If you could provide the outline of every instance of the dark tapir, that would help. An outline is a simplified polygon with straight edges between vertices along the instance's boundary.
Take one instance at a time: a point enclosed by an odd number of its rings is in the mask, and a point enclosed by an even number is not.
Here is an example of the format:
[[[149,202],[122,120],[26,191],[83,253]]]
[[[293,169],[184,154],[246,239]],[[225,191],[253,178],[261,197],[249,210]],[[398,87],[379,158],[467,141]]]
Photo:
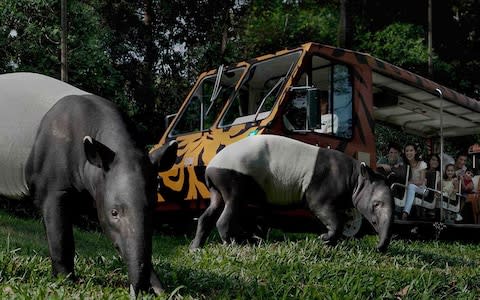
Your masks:
[[[92,196],[95,202],[102,227],[120,253],[128,267],[129,280],[135,292],[151,288],[158,293],[163,289],[151,265],[152,243],[152,214],[156,197],[156,171],[170,168],[176,158],[177,144],[170,144],[151,153],[155,160],[151,161],[145,151],[134,142],[133,135],[121,114],[113,103],[52,78],[31,73],[0,74],[0,195],[17,199],[31,195],[41,211],[45,225],[54,275],[63,274],[74,277],[74,243],[72,231],[72,202],[78,194]]]
[[[217,219],[217,228],[223,241],[230,241],[236,238],[240,232],[239,209],[246,200],[266,205],[306,205],[326,227],[328,231],[320,237],[327,243],[335,242],[342,231],[344,222],[344,211],[353,205],[374,227],[379,232],[380,240],[377,246],[379,250],[386,250],[390,240],[390,229],[393,218],[393,202],[390,190],[381,177],[375,173],[368,167],[343,153],[335,150],[323,149],[284,137],[272,135],[260,135],[246,138],[228,146],[218,153],[209,164],[206,170],[206,180],[211,196],[211,203],[199,219],[196,235],[191,245],[192,250],[202,246]]]

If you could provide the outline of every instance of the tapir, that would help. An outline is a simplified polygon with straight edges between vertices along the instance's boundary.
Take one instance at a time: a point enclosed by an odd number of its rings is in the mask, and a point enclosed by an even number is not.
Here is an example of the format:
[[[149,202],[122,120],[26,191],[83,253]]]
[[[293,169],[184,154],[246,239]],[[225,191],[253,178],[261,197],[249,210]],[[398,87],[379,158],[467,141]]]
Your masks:
[[[171,143],[151,152],[149,156],[145,149],[135,141],[135,133],[125,117],[112,102],[74,87],[59,80],[35,73],[12,73],[0,75],[0,195],[11,198],[32,198],[39,208],[45,226],[53,276],[60,274],[74,278],[74,257],[75,253],[72,227],[73,201],[94,201],[103,231],[110,237],[127,265],[131,292],[152,290],[158,294],[163,288],[151,264],[152,246],[152,217],[156,196],[156,172],[171,168],[176,159],[177,144]]]
[[[390,231],[393,218],[393,199],[391,193],[382,176],[376,173],[366,165],[337,150],[324,149],[289,138],[275,135],[259,135],[245,138],[224,148],[211,160],[206,169],[205,177],[211,198],[209,206],[199,218],[195,237],[190,246],[191,250],[202,247],[215,222],[221,238],[226,243],[237,239],[241,230],[240,210],[248,200],[265,207],[280,206],[306,206],[325,226],[328,231],[320,236],[325,243],[332,244],[336,242],[341,234],[345,220],[345,209],[355,207],[373,226],[379,234],[378,250],[385,251],[390,243]]]

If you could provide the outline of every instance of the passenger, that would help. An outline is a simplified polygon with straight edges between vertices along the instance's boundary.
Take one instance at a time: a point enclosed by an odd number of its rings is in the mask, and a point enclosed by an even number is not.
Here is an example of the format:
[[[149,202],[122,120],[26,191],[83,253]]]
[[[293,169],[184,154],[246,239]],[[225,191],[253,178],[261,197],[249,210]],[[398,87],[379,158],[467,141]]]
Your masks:
[[[426,172],[426,177],[427,181],[426,186],[430,188],[436,189],[437,188],[436,183],[440,178],[441,174],[440,169],[440,157],[439,155],[434,153],[435,154],[431,154],[428,160],[427,164],[428,166]]]
[[[464,175],[467,168],[466,165],[467,159],[467,155],[462,153],[461,153],[456,157],[455,162],[455,172],[457,176],[462,176]]]
[[[442,190],[443,196],[447,197],[454,200],[456,199],[456,195],[459,189],[459,181],[455,173],[455,165],[453,164],[448,164],[445,168],[445,170],[443,174],[443,186]],[[437,188],[439,191],[440,189],[440,183],[439,181]]]
[[[407,143],[404,148],[404,163],[410,165],[410,174],[407,189],[407,193],[405,205],[402,215],[402,219],[404,220],[408,219],[415,197],[415,193],[419,193],[424,194],[426,191],[426,174],[427,164],[420,158],[419,154],[415,145],[411,143]]]
[[[456,176],[460,179],[462,184],[461,189],[462,194],[464,194],[471,193],[473,189],[473,183],[471,180],[471,175],[469,180],[468,177],[466,183],[465,180],[465,176],[467,169],[466,165],[467,159],[467,155],[463,153],[461,153],[456,157],[455,164],[455,170]],[[467,186],[464,184],[467,183]]]
[[[437,184],[440,180],[440,176],[442,176],[440,170],[440,157],[438,154],[432,153],[427,161],[426,178],[426,187],[436,191],[437,187]],[[430,219],[434,218],[438,219],[439,215],[437,214],[435,210],[426,208],[422,206],[419,211],[422,217]],[[424,195],[423,199],[430,203],[434,204],[436,194],[432,192],[433,193],[428,193]]]
[[[457,193],[459,190],[459,179],[456,175],[455,168],[457,167],[453,164],[449,164],[445,167],[445,171],[443,177],[443,184],[442,193],[443,197],[446,197],[450,199],[455,200],[457,199]],[[463,218],[459,212],[458,214],[457,212],[455,221],[459,222],[463,220]],[[438,185],[438,189],[440,189],[440,182]],[[463,203],[461,203],[460,206],[463,207]]]
[[[384,170],[379,170],[381,173],[385,173],[387,175],[394,171],[394,169],[395,169],[403,165],[403,161],[401,157],[401,148],[398,144],[391,142],[388,146],[388,154],[377,161],[377,168],[379,169],[383,169]]]
[[[440,158],[438,154],[434,153],[430,155],[427,164],[427,172],[440,172]]]

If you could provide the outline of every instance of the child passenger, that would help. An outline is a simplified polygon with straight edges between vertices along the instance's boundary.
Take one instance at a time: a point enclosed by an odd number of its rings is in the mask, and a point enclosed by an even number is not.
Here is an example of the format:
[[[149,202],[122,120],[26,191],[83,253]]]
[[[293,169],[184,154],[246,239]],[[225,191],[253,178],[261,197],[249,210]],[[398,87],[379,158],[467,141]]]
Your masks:
[[[448,164],[445,168],[445,170],[443,176],[443,187],[442,191],[443,195],[451,199],[456,199],[456,193],[458,192],[459,182],[455,172],[455,165],[453,164]],[[440,183],[439,183],[437,188],[440,189]]]
[[[444,174],[443,177],[443,184],[442,195],[449,198],[450,199],[454,200],[456,199],[456,195],[459,190],[459,180],[456,173],[456,169],[454,164],[448,164],[445,168]],[[461,221],[464,219],[463,218],[458,212],[456,216],[456,221]],[[439,190],[440,188],[440,182],[438,188]]]

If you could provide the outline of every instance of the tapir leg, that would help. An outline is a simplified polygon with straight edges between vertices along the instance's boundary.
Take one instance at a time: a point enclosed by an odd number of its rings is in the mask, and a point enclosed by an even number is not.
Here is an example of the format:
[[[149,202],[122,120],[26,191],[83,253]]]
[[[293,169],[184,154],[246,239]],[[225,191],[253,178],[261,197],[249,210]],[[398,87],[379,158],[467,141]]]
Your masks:
[[[226,176],[222,179],[230,178],[231,185],[227,185],[223,182],[219,187],[219,191],[224,201],[225,206],[216,224],[217,229],[223,242],[232,242],[235,240],[239,240],[241,231],[239,222],[240,218],[241,201],[245,198],[242,191],[247,187],[241,184],[241,181],[237,174],[232,173],[231,176]]]
[[[328,204],[320,204],[319,201],[307,201],[310,209],[314,214],[327,228],[327,232],[321,235],[320,238],[327,244],[335,244],[339,237],[343,228],[343,220],[342,215],[338,213],[338,211],[334,205]]]
[[[265,194],[253,178],[229,169],[223,169],[212,167],[206,170],[207,184],[211,193],[211,204],[200,218],[198,223],[196,236],[192,243],[190,248],[194,249],[202,246],[213,225],[212,223],[218,218],[216,225],[221,238],[224,242],[241,241],[252,236],[251,231],[248,235],[243,233],[241,225],[246,222],[245,217],[241,212],[246,208],[248,200],[253,200],[257,205],[261,206],[265,201]]]
[[[229,243],[234,241],[239,238],[240,230],[239,222],[238,218],[239,212],[239,202],[235,200],[226,200],[225,206],[223,211],[221,215],[216,224],[218,231],[223,242]]]
[[[50,255],[52,263],[52,271],[54,276],[59,274],[74,276],[74,244],[72,223],[69,210],[65,202],[66,192],[56,191],[58,192],[48,192],[42,201],[43,203],[41,208],[48,241]]]
[[[209,233],[210,233],[224,206],[224,203],[221,194],[214,188],[210,188],[210,193],[211,199],[209,207],[205,211],[199,218],[195,237],[190,246],[191,250],[199,248],[203,246]]]

